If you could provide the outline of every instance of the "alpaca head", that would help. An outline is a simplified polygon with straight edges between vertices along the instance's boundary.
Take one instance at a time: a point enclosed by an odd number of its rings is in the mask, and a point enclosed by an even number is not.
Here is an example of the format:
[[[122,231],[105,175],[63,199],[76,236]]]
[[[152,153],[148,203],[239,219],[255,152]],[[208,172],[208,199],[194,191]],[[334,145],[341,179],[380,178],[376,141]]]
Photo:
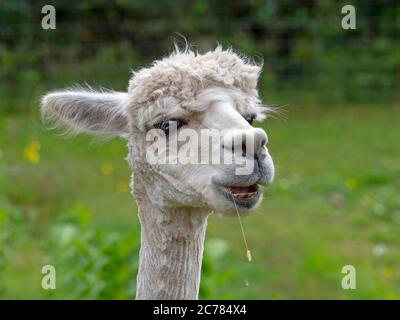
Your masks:
[[[151,67],[142,69],[134,73],[127,92],[97,92],[79,89],[48,93],[42,100],[42,115],[68,126],[73,132],[83,132],[118,135],[128,140],[129,151],[128,160],[133,171],[136,194],[145,194],[152,204],[161,207],[175,207],[197,208],[226,213],[232,213],[236,205],[240,211],[247,212],[256,207],[262,197],[260,186],[270,184],[274,175],[274,166],[266,147],[267,135],[262,129],[252,127],[252,120],[264,120],[267,109],[261,105],[257,91],[257,84],[260,68],[229,50],[223,50],[219,47],[205,54],[199,54],[191,51],[177,52],[166,58],[154,62]]]

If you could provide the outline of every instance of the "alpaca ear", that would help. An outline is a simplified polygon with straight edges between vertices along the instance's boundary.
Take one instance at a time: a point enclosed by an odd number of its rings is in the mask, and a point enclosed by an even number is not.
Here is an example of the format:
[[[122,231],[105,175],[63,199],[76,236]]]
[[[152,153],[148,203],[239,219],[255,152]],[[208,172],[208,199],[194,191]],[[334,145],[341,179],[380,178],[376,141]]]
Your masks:
[[[54,122],[55,126],[62,125],[67,126],[70,132],[76,134],[82,132],[115,135],[122,135],[128,132],[128,117],[123,106],[127,98],[127,93],[117,92],[99,92],[78,90],[76,91],[61,91],[49,93],[42,98],[41,103],[41,109],[42,119]]]

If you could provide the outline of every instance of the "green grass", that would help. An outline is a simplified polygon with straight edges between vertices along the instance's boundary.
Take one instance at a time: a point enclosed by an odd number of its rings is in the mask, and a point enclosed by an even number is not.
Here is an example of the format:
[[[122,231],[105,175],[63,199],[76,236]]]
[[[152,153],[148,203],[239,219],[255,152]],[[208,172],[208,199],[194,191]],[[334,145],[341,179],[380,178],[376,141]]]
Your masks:
[[[400,107],[377,105],[333,107],[302,107],[288,108],[287,120],[272,119],[263,124],[270,138],[269,147],[277,168],[276,181],[265,192],[262,207],[243,221],[253,259],[250,263],[246,260],[244,247],[237,219],[215,215],[210,218],[207,237],[203,298],[261,299],[311,298],[366,299],[400,298],[400,160],[399,135]],[[103,143],[95,143],[92,138],[83,136],[67,140],[45,130],[38,121],[36,113],[0,116],[0,246],[2,231],[4,240],[3,268],[0,262],[0,298],[52,298],[72,297],[62,285],[66,283],[94,281],[81,275],[83,271],[97,270],[87,256],[104,260],[116,250],[120,250],[117,261],[126,264],[125,257],[132,254],[132,264],[136,264],[138,233],[138,222],[135,203],[126,187],[130,173],[125,157],[126,151],[123,141],[113,140]],[[117,270],[116,261],[98,267],[104,275],[99,276],[108,288],[102,296],[87,287],[75,290],[75,297],[101,297],[128,298],[134,290],[135,268],[126,267],[122,273]],[[50,294],[44,293],[40,286],[42,265],[55,261],[65,265],[55,265],[58,270],[75,269],[68,281],[57,283],[57,290]],[[357,271],[357,290],[345,290],[341,289],[342,267],[348,264],[354,265]],[[53,243],[58,230],[68,230],[69,222],[79,235],[71,241],[74,250]],[[25,158],[26,149],[33,141],[40,142],[40,159],[36,165]],[[105,244],[110,234],[125,243],[122,249],[114,244]],[[78,238],[80,233],[92,238],[85,242]],[[126,279],[130,279],[129,286],[122,288]],[[86,245],[90,247],[90,254],[85,255]],[[214,252],[222,251],[218,258],[213,256]],[[1,212],[8,218],[1,222]]]

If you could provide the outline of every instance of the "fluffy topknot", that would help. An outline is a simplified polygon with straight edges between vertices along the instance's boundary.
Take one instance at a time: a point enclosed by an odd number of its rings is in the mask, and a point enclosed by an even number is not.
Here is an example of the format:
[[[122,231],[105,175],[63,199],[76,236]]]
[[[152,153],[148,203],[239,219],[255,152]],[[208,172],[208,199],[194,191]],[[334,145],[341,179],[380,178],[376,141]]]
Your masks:
[[[189,49],[182,51],[177,50],[169,56],[161,60],[157,60],[148,68],[143,68],[138,71],[133,73],[133,76],[129,83],[128,92],[132,99],[131,108],[135,108],[144,107],[167,97],[175,99],[176,103],[181,106],[192,103],[201,90],[213,86],[220,86],[225,88],[238,89],[249,95],[257,96],[257,83],[262,67],[252,63],[246,57],[241,57],[230,49],[225,50],[218,46],[215,50],[202,54],[193,51]]]

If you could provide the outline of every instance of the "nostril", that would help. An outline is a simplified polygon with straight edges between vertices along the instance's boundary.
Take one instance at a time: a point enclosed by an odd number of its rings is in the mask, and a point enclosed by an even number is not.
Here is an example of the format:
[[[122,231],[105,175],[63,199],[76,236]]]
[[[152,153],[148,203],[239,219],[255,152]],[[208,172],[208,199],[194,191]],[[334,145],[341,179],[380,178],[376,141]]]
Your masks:
[[[244,142],[242,142],[241,150],[242,152],[242,156],[245,157],[246,157],[246,143]]]
[[[267,143],[267,138],[264,134],[261,139],[261,148],[265,146]]]
[[[264,131],[260,130],[257,133],[257,140],[255,154],[254,158],[255,160],[262,159],[264,154],[265,146],[266,146],[268,142],[268,138]]]
[[[261,157],[262,150],[267,143],[268,139],[264,131],[256,129],[251,131],[251,135],[247,132],[241,132],[237,134],[227,137],[225,137],[222,146],[223,149],[231,151],[233,154],[240,155],[243,157],[253,156],[256,159],[262,158]]]

